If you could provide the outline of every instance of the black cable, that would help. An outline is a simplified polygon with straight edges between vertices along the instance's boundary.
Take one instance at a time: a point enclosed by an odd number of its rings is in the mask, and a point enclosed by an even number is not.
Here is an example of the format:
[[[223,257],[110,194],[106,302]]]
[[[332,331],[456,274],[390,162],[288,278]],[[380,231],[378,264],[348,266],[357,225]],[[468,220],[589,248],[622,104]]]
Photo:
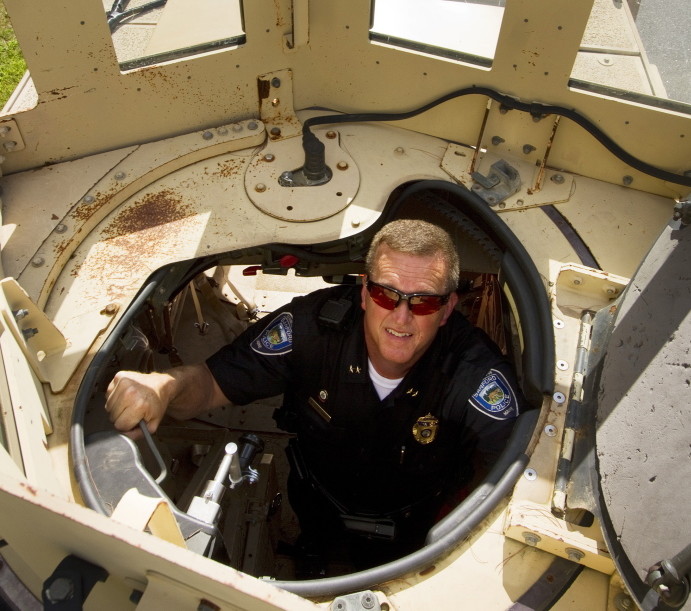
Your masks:
[[[303,135],[310,132],[311,127],[317,125],[353,122],[394,121],[413,117],[447,101],[467,95],[484,95],[502,104],[505,108],[527,112],[536,117],[554,114],[567,118],[583,128],[615,156],[636,170],[662,180],[691,187],[691,176],[680,175],[654,166],[628,153],[591,121],[573,109],[555,105],[523,102],[515,98],[486,87],[472,86],[453,91],[416,109],[399,113],[357,113],[312,117],[303,122]]]

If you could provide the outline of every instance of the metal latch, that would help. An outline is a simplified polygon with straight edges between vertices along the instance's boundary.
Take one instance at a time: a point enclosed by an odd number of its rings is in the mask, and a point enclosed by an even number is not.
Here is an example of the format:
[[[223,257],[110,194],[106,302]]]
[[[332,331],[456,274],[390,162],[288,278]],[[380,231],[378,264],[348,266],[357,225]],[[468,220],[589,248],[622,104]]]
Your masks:
[[[512,195],[518,192],[521,186],[521,180],[519,172],[507,162],[504,160],[500,160],[491,165],[488,176],[485,176],[479,172],[472,172],[471,175],[475,183],[471,189],[492,207],[505,200]]]

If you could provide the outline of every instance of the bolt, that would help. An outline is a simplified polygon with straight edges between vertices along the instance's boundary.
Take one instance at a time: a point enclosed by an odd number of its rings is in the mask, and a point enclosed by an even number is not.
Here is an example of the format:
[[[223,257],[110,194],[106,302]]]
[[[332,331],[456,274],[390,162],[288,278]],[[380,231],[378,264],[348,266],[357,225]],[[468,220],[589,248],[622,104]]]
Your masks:
[[[89,204],[94,202],[95,200],[95,198],[94,197],[90,195],[87,195],[82,199],[83,203]]]
[[[64,602],[72,598],[74,591],[74,584],[71,579],[63,577],[58,577],[48,586],[45,593],[48,600],[52,603]]]
[[[567,548],[566,550],[567,558],[572,561],[578,563],[584,558],[585,554],[580,550],[573,548]]]
[[[126,177],[126,173],[122,171],[118,171],[114,176],[114,178],[118,181],[122,181]]]
[[[280,99],[279,98],[275,98],[271,100],[273,101],[271,102],[273,107],[277,107],[280,103]]]
[[[331,130],[326,133],[326,137],[329,139],[334,139],[337,137],[337,133],[335,131]]]
[[[275,157],[273,154],[269,153],[268,153],[264,155],[263,160],[267,162],[271,162],[274,161]]]
[[[565,396],[563,393],[559,392],[555,392],[553,396],[554,401],[558,404],[563,404],[565,401]]]
[[[564,176],[560,174],[555,174],[551,176],[550,180],[555,183],[558,184],[562,184],[566,181],[565,180]]]
[[[65,233],[67,230],[67,225],[60,223],[62,224],[58,224],[55,228],[55,232],[59,234]]]
[[[252,130],[256,130],[258,127],[258,123],[254,121],[250,121],[248,124],[248,129],[254,131]]]
[[[537,473],[534,469],[530,468],[529,468],[524,471],[524,477],[530,481],[533,481],[537,479]]]
[[[501,144],[506,141],[501,137],[499,136],[493,136],[491,139],[491,141],[492,145],[497,146]]]
[[[339,161],[337,164],[337,168],[340,170],[345,170],[349,167],[347,162],[343,161]]]
[[[16,321],[18,321],[24,318],[29,315],[29,310],[27,309],[20,309],[12,312],[14,316]]]
[[[612,295],[616,294],[617,291],[615,287],[610,285],[606,285],[608,286],[603,287],[604,292],[608,295]]]
[[[272,136],[277,137],[281,135],[281,129],[277,127],[272,127],[270,130],[271,137]]]
[[[526,144],[522,146],[523,153],[527,155],[536,150],[536,146],[535,148],[534,146],[529,144]]]
[[[118,304],[113,303],[109,303],[104,309],[104,314],[113,316],[112,315],[116,314],[119,308]]]
[[[552,437],[556,436],[557,432],[557,428],[553,425],[549,424],[544,427],[544,431],[547,436]]]
[[[363,594],[360,601],[361,605],[365,609],[370,609],[374,608],[375,602],[374,596],[368,592]]]
[[[534,533],[528,532],[524,532],[523,537],[527,545],[535,546],[541,541],[541,537]]]
[[[212,132],[207,130],[208,131],[203,132],[202,137],[205,140],[210,140],[213,138],[213,134]]]
[[[255,191],[259,193],[261,193],[265,191],[266,189],[266,185],[262,183],[259,183],[255,185]]]
[[[622,593],[616,595],[614,602],[616,608],[620,611],[628,611],[634,608],[633,601],[629,595]]]
[[[31,263],[32,267],[38,268],[43,266],[45,262],[44,258],[40,256],[38,256],[33,259],[32,259]]]
[[[623,184],[626,186],[627,186],[631,185],[633,181],[633,177],[629,175],[625,175],[622,180]]]
[[[27,329],[22,329],[22,333],[25,339],[26,340],[27,340],[39,333],[38,329],[36,328],[25,328]]]
[[[281,82],[280,78],[276,77],[273,77],[271,81],[271,86],[275,88],[279,88],[281,86]]]

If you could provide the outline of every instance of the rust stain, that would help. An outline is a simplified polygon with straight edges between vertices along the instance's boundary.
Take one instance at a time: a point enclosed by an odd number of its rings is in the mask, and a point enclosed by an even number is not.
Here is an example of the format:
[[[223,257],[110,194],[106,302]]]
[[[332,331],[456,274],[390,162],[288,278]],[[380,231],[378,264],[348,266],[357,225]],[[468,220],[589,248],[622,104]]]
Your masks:
[[[215,176],[219,176],[222,178],[230,178],[234,176],[242,175],[242,167],[243,163],[235,160],[228,160],[218,164],[218,170],[211,174]]]
[[[183,219],[191,214],[190,206],[182,204],[182,197],[171,190],[167,189],[156,193],[149,194],[133,206],[122,211],[104,231],[104,237],[109,238],[126,235],[142,231]]]

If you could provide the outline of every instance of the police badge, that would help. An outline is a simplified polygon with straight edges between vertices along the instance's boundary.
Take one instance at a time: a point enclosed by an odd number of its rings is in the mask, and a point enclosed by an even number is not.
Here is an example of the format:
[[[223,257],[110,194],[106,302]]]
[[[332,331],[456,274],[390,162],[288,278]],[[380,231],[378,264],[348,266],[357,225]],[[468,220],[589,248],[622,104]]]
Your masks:
[[[430,413],[419,418],[413,426],[412,431],[414,437],[417,442],[421,444],[428,444],[433,442],[436,437],[439,424],[439,420]]]

